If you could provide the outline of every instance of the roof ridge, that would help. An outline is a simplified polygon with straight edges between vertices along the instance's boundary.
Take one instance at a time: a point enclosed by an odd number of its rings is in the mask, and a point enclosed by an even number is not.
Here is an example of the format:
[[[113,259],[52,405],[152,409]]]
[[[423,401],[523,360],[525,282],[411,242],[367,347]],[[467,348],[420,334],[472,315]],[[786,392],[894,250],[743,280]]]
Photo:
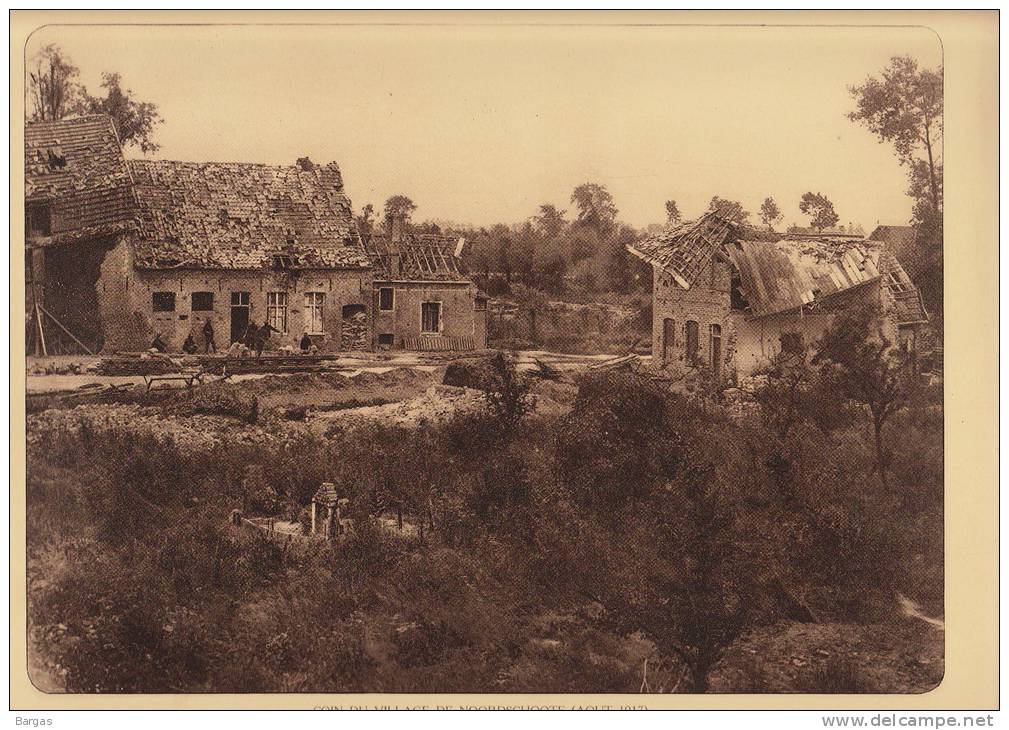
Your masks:
[[[279,170],[295,170],[301,172],[315,172],[324,169],[330,165],[336,165],[339,170],[339,163],[332,161],[323,165],[317,165],[313,170],[305,170],[295,163],[288,165],[279,165],[267,163],[236,161],[197,161],[143,158],[127,159],[127,163],[162,164],[175,165],[205,166],[210,165],[259,168]]]
[[[64,123],[68,123],[103,120],[112,121],[112,116],[102,113],[90,113],[92,114],[69,116],[61,117],[60,119],[50,120],[30,120],[26,122],[26,130],[32,128],[37,128],[44,125],[54,125]]]

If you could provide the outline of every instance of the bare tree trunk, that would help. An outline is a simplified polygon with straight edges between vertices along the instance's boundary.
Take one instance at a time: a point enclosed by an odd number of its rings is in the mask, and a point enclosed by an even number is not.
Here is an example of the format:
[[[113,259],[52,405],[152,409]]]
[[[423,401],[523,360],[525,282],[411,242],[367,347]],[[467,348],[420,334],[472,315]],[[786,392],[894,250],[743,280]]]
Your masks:
[[[889,492],[889,485],[886,471],[885,452],[882,435],[883,421],[879,416],[873,415],[874,438],[876,455],[876,465],[878,474],[882,485],[885,491]]]
[[[936,178],[932,147],[929,134],[930,130],[930,125],[926,121],[924,139],[928,160],[930,180],[930,186],[934,212],[938,216],[940,210],[937,180]]]

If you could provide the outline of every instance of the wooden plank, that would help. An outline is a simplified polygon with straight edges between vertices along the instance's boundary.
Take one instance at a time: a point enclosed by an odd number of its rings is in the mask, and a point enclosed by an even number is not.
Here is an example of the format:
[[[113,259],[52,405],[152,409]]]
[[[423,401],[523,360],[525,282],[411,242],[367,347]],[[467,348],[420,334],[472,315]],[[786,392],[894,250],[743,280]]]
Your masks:
[[[40,311],[50,318],[54,323],[89,355],[94,355],[94,352],[69,331],[57,318],[45,309],[41,305],[37,305]]]

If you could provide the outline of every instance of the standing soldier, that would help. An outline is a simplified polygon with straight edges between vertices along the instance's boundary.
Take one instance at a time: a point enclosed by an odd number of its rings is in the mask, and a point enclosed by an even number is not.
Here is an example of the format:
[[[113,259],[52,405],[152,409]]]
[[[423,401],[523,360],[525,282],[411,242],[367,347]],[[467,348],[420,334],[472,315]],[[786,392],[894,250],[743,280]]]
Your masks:
[[[207,318],[202,330],[205,341],[205,353],[214,352],[216,355],[216,345],[214,337],[214,330],[210,319]]]

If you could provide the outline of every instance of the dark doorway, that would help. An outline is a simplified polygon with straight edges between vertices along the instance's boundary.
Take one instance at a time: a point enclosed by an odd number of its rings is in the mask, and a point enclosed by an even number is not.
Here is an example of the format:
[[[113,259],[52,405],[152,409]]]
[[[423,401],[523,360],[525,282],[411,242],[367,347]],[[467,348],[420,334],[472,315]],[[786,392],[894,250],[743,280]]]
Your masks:
[[[230,342],[240,341],[243,337],[250,322],[250,292],[232,292],[231,297],[231,323]]]
[[[713,323],[710,327],[710,362],[712,371],[716,379],[720,379],[721,373],[721,326]]]
[[[699,327],[698,322],[691,320],[686,322],[686,352],[688,365],[693,366],[698,356],[699,342]]]
[[[105,343],[98,292],[102,261],[115,244],[114,238],[94,241],[82,242],[73,246],[49,246],[44,251],[44,268],[36,285],[41,304],[49,314],[43,320],[44,333],[48,354],[78,353],[82,351],[77,340],[96,353]]]
[[[675,332],[675,320],[667,318],[663,322],[662,365],[670,363],[674,358],[674,351],[676,343]]]

